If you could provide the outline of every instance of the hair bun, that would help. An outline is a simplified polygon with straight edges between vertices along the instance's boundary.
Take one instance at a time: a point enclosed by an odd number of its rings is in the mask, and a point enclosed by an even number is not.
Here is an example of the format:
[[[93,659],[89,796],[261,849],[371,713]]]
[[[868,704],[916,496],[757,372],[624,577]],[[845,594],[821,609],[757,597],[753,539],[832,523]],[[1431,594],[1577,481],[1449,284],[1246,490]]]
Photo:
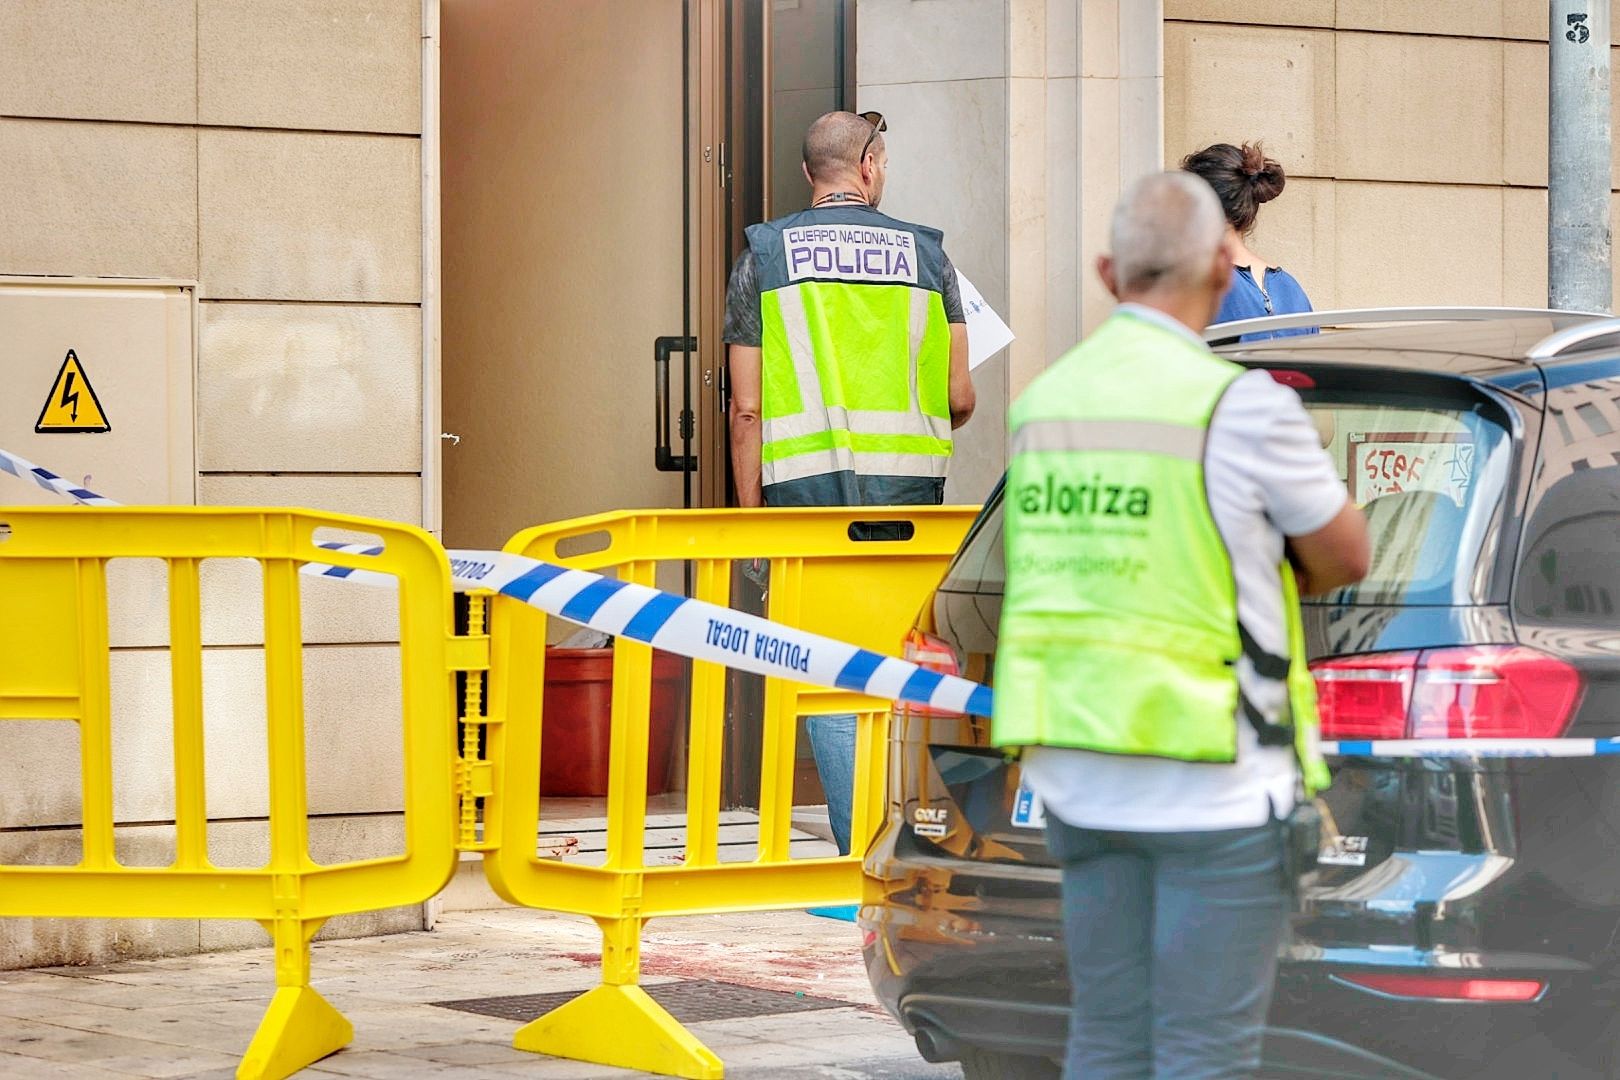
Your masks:
[[[1256,203],[1264,203],[1276,198],[1283,190],[1286,180],[1284,171],[1280,163],[1265,156],[1261,144],[1254,143],[1241,146],[1242,161],[1241,170],[1249,184]]]
[[[1253,229],[1259,204],[1275,199],[1282,191],[1285,181],[1284,171],[1278,162],[1266,157],[1259,143],[1236,145],[1229,143],[1216,143],[1187,155],[1181,162],[1182,168],[1203,178],[1215,192],[1221,203],[1229,224],[1241,234],[1247,234]]]

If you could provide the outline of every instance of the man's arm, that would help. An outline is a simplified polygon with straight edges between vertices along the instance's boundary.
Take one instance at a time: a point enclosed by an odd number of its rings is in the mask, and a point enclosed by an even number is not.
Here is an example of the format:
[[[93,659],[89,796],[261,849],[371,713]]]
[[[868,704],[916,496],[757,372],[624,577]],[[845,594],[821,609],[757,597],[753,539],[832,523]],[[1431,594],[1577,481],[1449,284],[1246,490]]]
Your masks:
[[[1287,552],[1302,594],[1318,595],[1360,580],[1370,568],[1370,547],[1364,515],[1350,501],[1314,422],[1294,391],[1281,386],[1262,373],[1250,371],[1232,385],[1216,414],[1228,432],[1242,432],[1245,455],[1254,481],[1258,484],[1265,513],[1287,539]]]
[[[950,349],[948,379],[948,403],[953,429],[961,427],[973,414],[977,402],[968,362],[969,353],[965,317],[957,272],[947,254],[944,258],[942,271],[941,296],[950,335]]]
[[[755,261],[750,250],[745,248],[737,257],[728,281],[723,339],[728,344],[729,394],[728,418],[735,489],[739,507],[758,507],[763,505],[761,478],[762,429],[760,416],[762,405],[761,346],[762,342],[760,298]]]
[[[976,406],[976,394],[969,371],[967,330],[965,323],[950,323],[949,405],[953,429],[962,427],[973,414]]]
[[[1325,526],[1307,535],[1288,538],[1289,559],[1295,567],[1301,594],[1320,595],[1361,580],[1370,569],[1370,544],[1365,517],[1352,503],[1346,502],[1337,515]]]
[[[729,410],[729,423],[734,480],[739,505],[743,507],[762,507],[761,469],[762,431],[760,418],[761,404],[761,348],[732,344],[728,348],[730,401]]]

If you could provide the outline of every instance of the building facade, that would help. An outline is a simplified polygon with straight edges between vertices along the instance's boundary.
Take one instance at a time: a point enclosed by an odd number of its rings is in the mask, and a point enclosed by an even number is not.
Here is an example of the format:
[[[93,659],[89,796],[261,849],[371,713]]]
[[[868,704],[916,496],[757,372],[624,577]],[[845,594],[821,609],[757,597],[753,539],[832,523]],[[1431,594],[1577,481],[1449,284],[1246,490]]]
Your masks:
[[[981,500],[1005,467],[1007,402],[1109,310],[1092,268],[1122,185],[1209,142],[1262,139],[1291,175],[1283,197],[1263,209],[1255,248],[1302,280],[1319,308],[1431,303],[1540,305],[1545,302],[1546,13],[1523,0],[1419,5],[1380,0],[527,0],[0,0],[0,444],[122,499],[222,505],[300,505],[421,524],[457,545],[492,546],[523,525],[620,507],[724,504],[723,350],[717,338],[725,275],[748,221],[794,208],[797,130],[826,107],[880,110],[889,118],[888,212],[943,228],[948,252],[1019,336],[976,373],[980,411],[960,436],[947,494],[954,502]],[[385,854],[399,846],[398,634],[386,605],[311,586],[305,592],[312,835],[332,855]],[[237,566],[205,567],[212,854],[223,865],[249,865],[265,851],[263,683],[255,582]],[[115,570],[114,683],[120,857],[161,864],[173,846],[162,575],[135,565]],[[0,725],[0,860],[73,861],[78,794],[73,733],[40,722]],[[0,921],[0,968],[261,942],[251,925]],[[109,436],[35,436],[32,423],[70,347],[114,420]],[[422,927],[429,914],[417,908],[334,924],[334,933]],[[1,477],[0,504],[45,499]],[[691,469],[659,469],[661,446]]]

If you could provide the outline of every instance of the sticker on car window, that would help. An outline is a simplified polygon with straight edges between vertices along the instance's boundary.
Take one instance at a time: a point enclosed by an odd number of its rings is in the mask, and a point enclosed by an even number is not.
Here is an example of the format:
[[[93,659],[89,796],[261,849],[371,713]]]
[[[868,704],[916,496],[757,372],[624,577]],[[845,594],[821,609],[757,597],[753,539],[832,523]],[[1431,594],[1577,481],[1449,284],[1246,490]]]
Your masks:
[[[1037,829],[1044,829],[1046,822],[1044,806],[1039,795],[1029,786],[1027,781],[1021,781],[1016,795],[1010,823],[1015,827]]]
[[[1383,496],[1405,492],[1430,492],[1447,495],[1459,508],[1466,504],[1473,477],[1475,447],[1470,437],[1460,433],[1428,432],[1351,432],[1348,437],[1350,458],[1347,477],[1352,499],[1361,506]]]

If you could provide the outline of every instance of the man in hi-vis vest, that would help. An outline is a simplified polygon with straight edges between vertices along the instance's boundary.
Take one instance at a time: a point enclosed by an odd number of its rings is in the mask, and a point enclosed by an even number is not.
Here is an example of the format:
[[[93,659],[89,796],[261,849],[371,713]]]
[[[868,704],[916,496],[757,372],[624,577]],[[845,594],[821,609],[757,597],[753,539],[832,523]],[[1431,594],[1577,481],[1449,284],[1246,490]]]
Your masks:
[[[1317,751],[1314,689],[1305,661],[1296,589],[1315,594],[1361,579],[1369,560],[1365,522],[1348,497],[1299,397],[1263,371],[1247,371],[1212,354],[1198,336],[1217,310],[1231,275],[1221,205],[1203,179],[1168,172],[1140,179],[1123,195],[1098,272],[1120,305],[1096,331],[1031,383],[1010,410],[1011,458],[1005,496],[1006,587],[996,662],[993,742],[1023,749],[1021,770],[1046,807],[1048,846],[1062,867],[1063,918],[1073,1002],[1065,1076],[1087,1080],[1249,1077],[1258,1066],[1262,1030],[1287,917],[1283,824],[1301,794],[1326,786],[1328,773]]]
[[[940,231],[891,218],[877,210],[887,174],[886,123],[879,113],[832,112],[819,117],[805,133],[803,171],[812,186],[811,208],[747,229],[748,247],[737,259],[729,282],[724,337],[729,346],[730,428],[737,500],[741,506],[828,506],[940,504],[954,431],[971,417],[975,398],[968,370],[965,319],[955,270],[944,252]],[[828,801],[832,830],[841,853],[849,853],[855,743],[854,716],[809,717],[806,725]]]

